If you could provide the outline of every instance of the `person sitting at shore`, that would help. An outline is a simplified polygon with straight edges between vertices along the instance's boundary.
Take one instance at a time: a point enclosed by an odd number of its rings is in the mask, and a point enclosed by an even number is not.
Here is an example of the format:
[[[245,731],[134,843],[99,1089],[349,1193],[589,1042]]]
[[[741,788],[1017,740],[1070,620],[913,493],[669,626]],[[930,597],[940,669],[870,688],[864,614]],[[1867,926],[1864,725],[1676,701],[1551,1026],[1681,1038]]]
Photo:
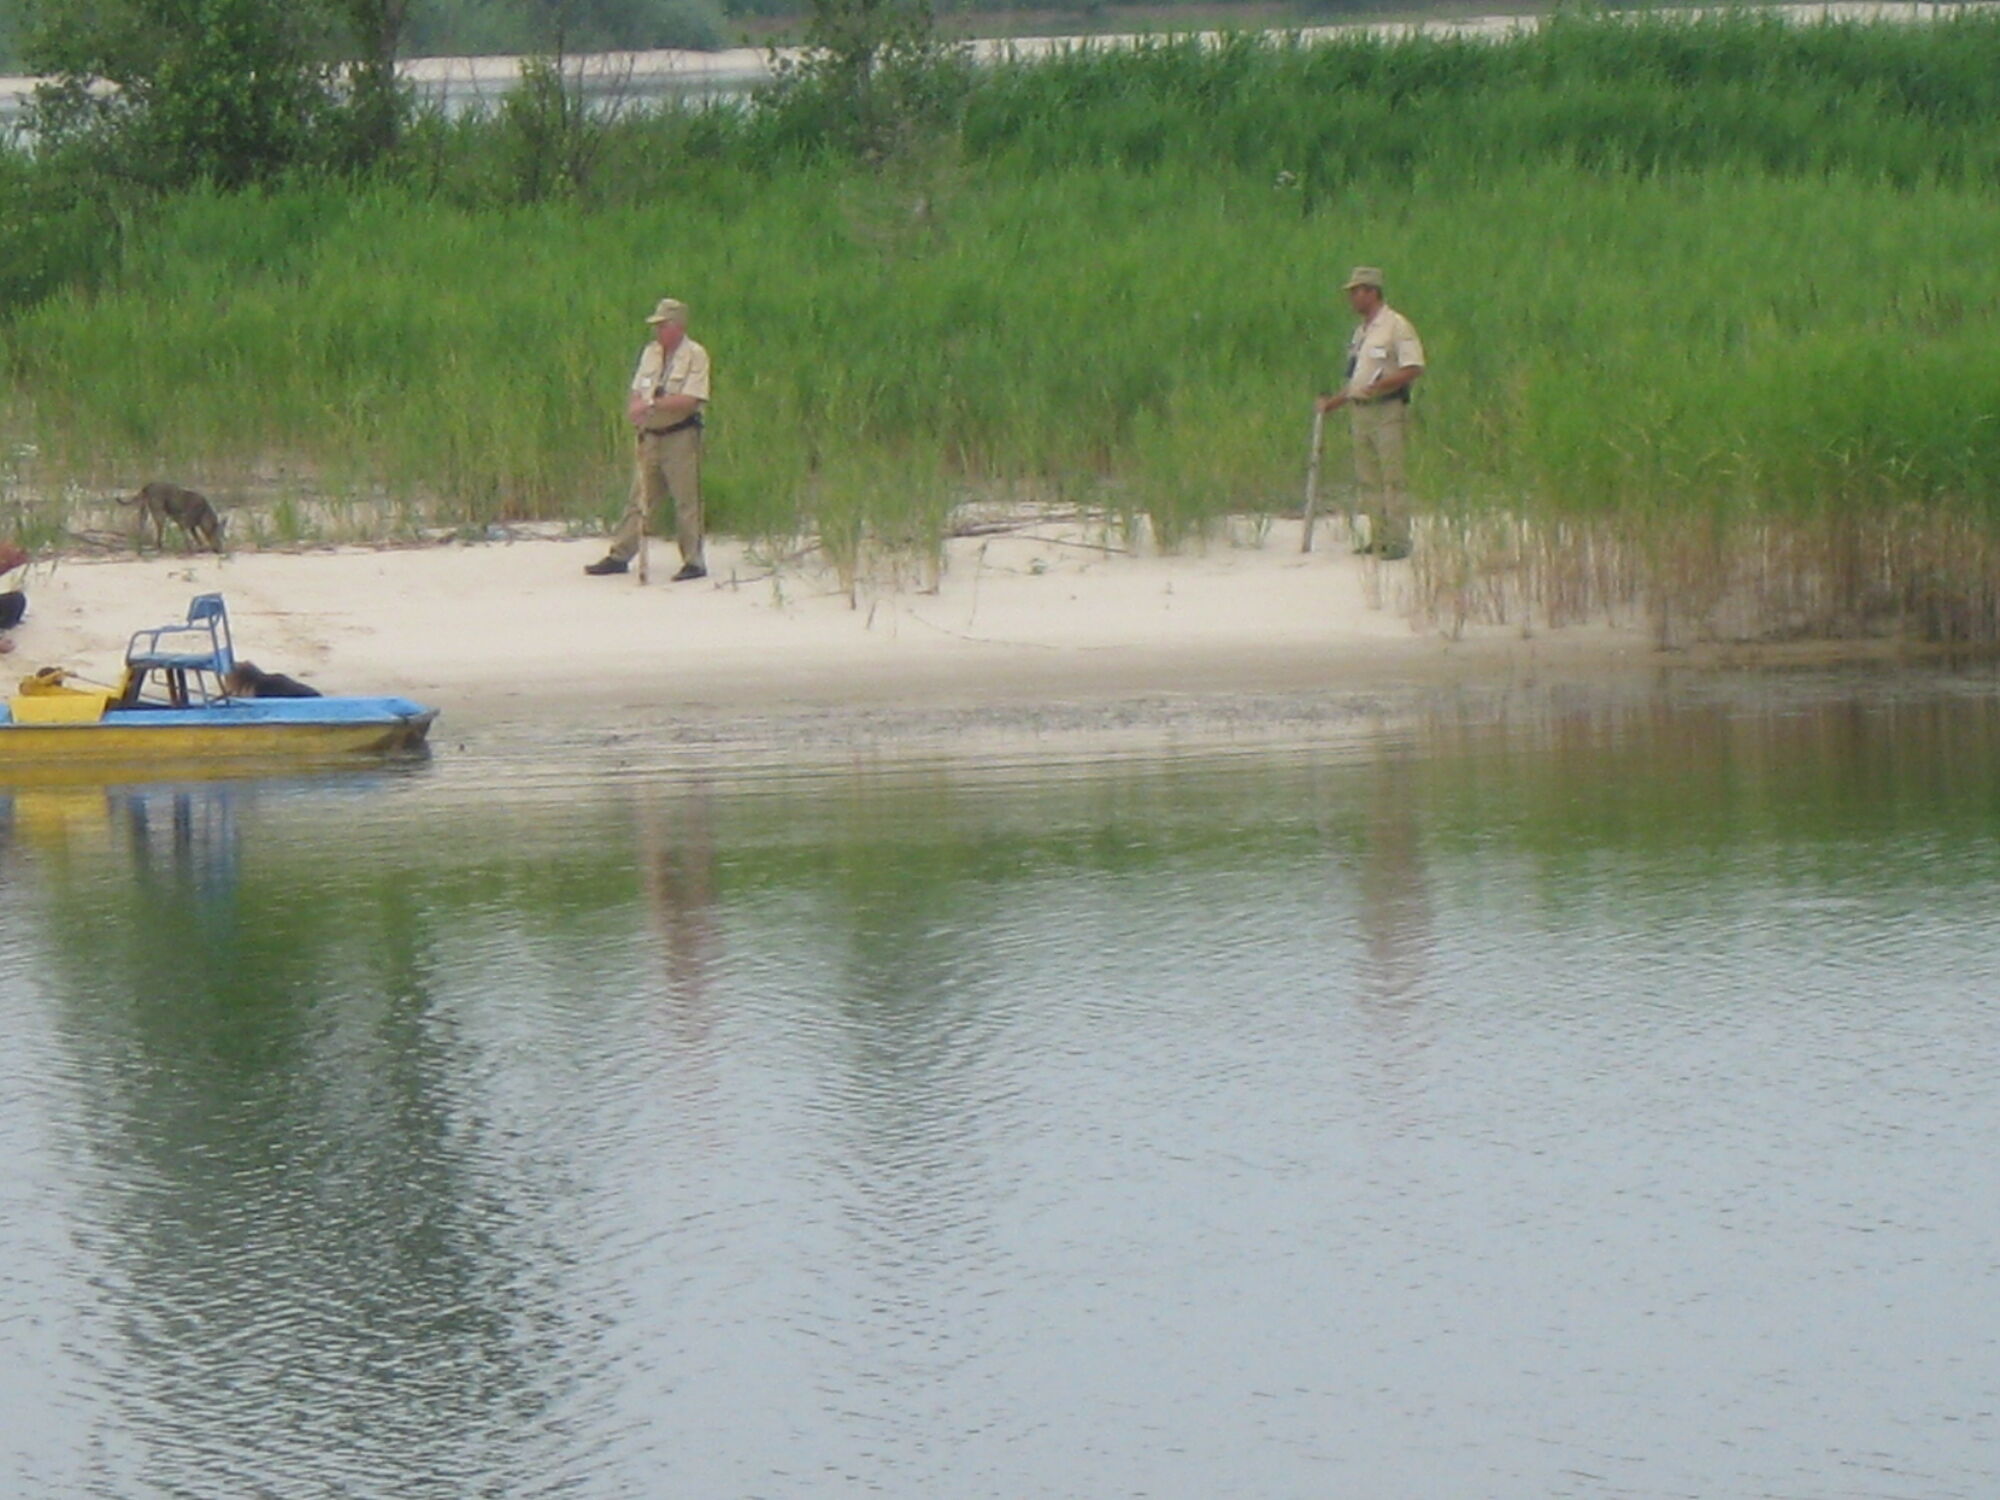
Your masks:
[[[264,672],[253,663],[239,660],[224,678],[224,687],[228,696],[235,698],[316,698],[322,696],[319,691],[287,675]]]
[[[0,654],[11,652],[15,645],[11,635],[5,634],[21,621],[26,611],[26,594],[18,588],[0,592]],[[0,577],[23,566],[29,561],[29,554],[17,544],[0,542]]]

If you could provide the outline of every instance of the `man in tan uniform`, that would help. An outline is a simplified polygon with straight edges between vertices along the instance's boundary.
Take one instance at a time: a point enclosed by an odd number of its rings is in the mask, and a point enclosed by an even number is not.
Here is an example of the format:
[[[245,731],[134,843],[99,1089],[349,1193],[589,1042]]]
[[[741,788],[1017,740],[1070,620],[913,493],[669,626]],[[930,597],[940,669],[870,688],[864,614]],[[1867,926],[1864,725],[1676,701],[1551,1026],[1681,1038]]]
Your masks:
[[[1368,541],[1356,550],[1390,560],[1408,557],[1411,539],[1405,472],[1405,446],[1411,387],[1422,374],[1426,356],[1411,322],[1385,303],[1381,270],[1356,266],[1342,289],[1360,321],[1349,343],[1345,383],[1338,393],[1318,398],[1321,413],[1347,406],[1350,410],[1356,478],[1370,522]]]
[[[676,537],[683,564],[671,581],[688,581],[706,576],[700,473],[703,414],[710,395],[710,360],[705,348],[687,336],[688,311],[684,303],[669,297],[660,301],[648,321],[655,333],[641,355],[630,385],[626,414],[637,435],[637,462],[628,509],[604,559],[586,566],[585,572],[597,576],[625,573],[637,553],[651,514],[661,498],[672,498],[675,510]]]

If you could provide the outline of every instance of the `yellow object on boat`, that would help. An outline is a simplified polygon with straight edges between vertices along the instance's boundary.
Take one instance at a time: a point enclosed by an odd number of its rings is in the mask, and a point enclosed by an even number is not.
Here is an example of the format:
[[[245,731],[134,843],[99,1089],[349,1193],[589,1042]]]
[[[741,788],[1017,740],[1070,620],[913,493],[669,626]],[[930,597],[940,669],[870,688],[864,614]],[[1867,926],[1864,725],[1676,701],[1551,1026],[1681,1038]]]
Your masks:
[[[82,724],[100,722],[113,695],[110,690],[96,687],[72,687],[67,684],[67,674],[60,669],[46,668],[20,682],[18,692],[9,701],[12,722],[19,725]]]

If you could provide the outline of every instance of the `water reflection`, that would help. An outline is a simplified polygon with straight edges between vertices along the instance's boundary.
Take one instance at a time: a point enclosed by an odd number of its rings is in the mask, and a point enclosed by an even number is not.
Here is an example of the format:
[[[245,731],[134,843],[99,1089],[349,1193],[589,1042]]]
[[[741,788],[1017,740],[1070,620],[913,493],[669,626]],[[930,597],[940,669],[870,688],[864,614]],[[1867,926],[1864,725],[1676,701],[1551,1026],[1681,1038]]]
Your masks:
[[[2000,699],[1963,690],[1762,697],[1550,695],[1493,718],[1458,705],[1285,754],[1112,763],[1032,776],[969,765],[735,782],[717,772],[514,797],[450,780],[100,790],[0,797],[0,1019],[14,1043],[0,1079],[0,1299],[33,1314],[0,1319],[0,1492],[91,1496],[1246,1493],[1542,1495],[1628,1493],[1839,1493],[1850,1475],[1896,1466],[1921,1495],[1991,1488],[2000,1202],[1980,1168],[2000,1116],[1982,1069],[1999,1036],[1989,912],[2000,893]]]
[[[675,1036],[689,1050],[700,1051],[715,1030],[712,997],[713,971],[721,956],[717,882],[718,857],[713,826],[712,791],[699,780],[684,795],[669,802],[651,796],[640,801],[633,816],[638,833],[637,863],[661,956],[665,997]]]
[[[112,815],[124,821],[140,883],[185,906],[196,921],[232,922],[238,869],[238,835],[233,794],[226,786],[154,794],[144,790],[108,793]]]
[[[1371,758],[1361,797],[1361,824],[1356,842],[1355,916],[1361,931],[1355,998],[1371,1047],[1370,1064],[1399,1125],[1409,1126],[1408,1106],[1416,1086],[1429,1027],[1429,966],[1435,940],[1434,912],[1424,848],[1425,778],[1411,747],[1390,742]]]
[[[221,783],[182,789],[116,789],[99,794],[95,828],[72,791],[59,824],[31,807],[38,852],[51,857],[58,1025],[68,1045],[64,1167],[92,1188],[77,1204],[71,1233],[96,1289],[92,1367],[62,1396],[87,1412],[74,1477],[47,1490],[108,1495],[300,1493],[300,1475],[347,1493],[462,1493],[440,1476],[514,1448],[522,1420],[548,1399],[531,1374],[551,1351],[516,1326],[523,1268],[490,1228],[495,1206],[446,1080],[461,1069],[449,1020],[439,1012],[418,883],[390,873],[365,892],[340,891],[338,868],[261,869],[243,830],[260,822],[257,785]]]

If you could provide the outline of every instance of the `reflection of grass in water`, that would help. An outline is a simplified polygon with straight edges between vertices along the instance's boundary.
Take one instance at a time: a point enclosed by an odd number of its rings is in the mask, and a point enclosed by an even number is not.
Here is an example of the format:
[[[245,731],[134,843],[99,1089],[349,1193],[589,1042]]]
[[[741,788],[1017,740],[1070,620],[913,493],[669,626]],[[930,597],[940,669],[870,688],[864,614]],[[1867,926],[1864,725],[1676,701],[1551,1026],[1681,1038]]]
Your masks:
[[[976,735],[959,762],[927,746],[905,765],[871,760],[867,774],[828,774],[846,759],[826,744],[823,717],[801,717],[795,777],[775,773],[783,758],[746,772],[741,746],[718,757],[740,768],[684,794],[679,774],[613,793],[560,796],[527,764],[539,794],[510,801],[494,765],[454,772],[449,758],[416,774],[437,792],[378,796],[380,775],[216,785],[197,796],[252,806],[222,850],[253,875],[231,893],[290,972],[313,972],[312,943],[368,953],[355,935],[415,885],[432,920],[622,932],[618,910],[633,899],[632,795],[658,799],[668,815],[698,797],[718,855],[713,884],[721,901],[860,883],[872,877],[962,885],[972,910],[1010,880],[1184,869],[1228,873],[1251,859],[1319,861],[1330,830],[1355,829],[1381,810],[1383,766],[1394,765],[1394,809],[1417,820],[1438,849],[1544,855],[1584,872],[1605,849],[1714,850],[1722,857],[1760,843],[1821,856],[1792,868],[1848,879],[1856,830],[1896,833],[1880,853],[1959,880],[1957,865],[1935,857],[1941,839],[1994,866],[1989,765],[2000,736],[2000,698],[1964,692],[1964,681],[1899,674],[1759,678],[1753,687],[1688,693],[1614,686],[1580,696],[1575,684],[1401,700],[1385,739],[1342,717],[1318,722],[1341,753],[1300,758],[1294,746],[1245,756],[1240,736],[1254,703],[1207,722],[1216,754],[1204,756],[1196,725],[1177,719],[1183,750],[1131,759],[1096,752],[1050,765],[1047,777],[1022,779],[1018,759],[982,760]],[[125,899],[105,869],[179,864],[178,846],[156,834],[145,850],[124,851],[130,824],[101,790],[79,795],[71,845],[89,856],[45,866],[44,877],[79,909],[72,929],[51,929],[63,951],[90,956],[71,936],[115,921]],[[836,727],[874,735],[881,719],[859,711]],[[740,726],[748,737],[773,732],[762,718]],[[1384,701],[1370,692],[1367,719],[1375,721]]]
[[[708,468],[714,526],[771,540],[815,532],[846,582],[884,550],[936,548],[951,500],[1012,492],[1088,497],[1177,546],[1231,514],[1297,507],[1309,392],[1333,383],[1349,321],[1334,289],[1348,262],[1385,261],[1433,356],[1417,408],[1416,487],[1457,549],[1430,564],[1442,614],[1477,619],[1510,591],[1560,621],[1633,597],[1698,631],[1751,597],[1773,605],[1747,629],[1790,629],[1801,590],[1840,596],[1803,614],[1827,626],[1892,617],[1978,634],[1992,613],[1953,539],[1989,530],[2000,448],[1989,392],[2000,387],[2000,212],[1982,185],[1999,169],[2000,23],[1789,29],[1738,18],[1701,25],[1566,24],[1510,44],[1354,41],[1321,48],[1171,46],[982,74],[955,103],[959,125],[873,168],[815,159],[770,116],[667,114],[613,131],[605,181],[591,205],[503,206],[493,138],[473,124],[425,136],[433,186],[303,187],[252,197],[187,196],[132,250],[126,278],[100,297],[66,296],[21,316],[15,358],[51,475],[187,471],[279,452],[310,462],[330,493],[386,491],[412,524],[480,527],[505,518],[611,519],[623,505],[629,449],[618,400],[654,295],[685,293],[718,368]],[[99,380],[103,354],[143,324],[150,353],[120,386]],[[1752,562],[1791,571],[1745,592],[1726,577]],[[1337,420],[1327,449],[1329,489],[1342,483],[1347,448]]]

